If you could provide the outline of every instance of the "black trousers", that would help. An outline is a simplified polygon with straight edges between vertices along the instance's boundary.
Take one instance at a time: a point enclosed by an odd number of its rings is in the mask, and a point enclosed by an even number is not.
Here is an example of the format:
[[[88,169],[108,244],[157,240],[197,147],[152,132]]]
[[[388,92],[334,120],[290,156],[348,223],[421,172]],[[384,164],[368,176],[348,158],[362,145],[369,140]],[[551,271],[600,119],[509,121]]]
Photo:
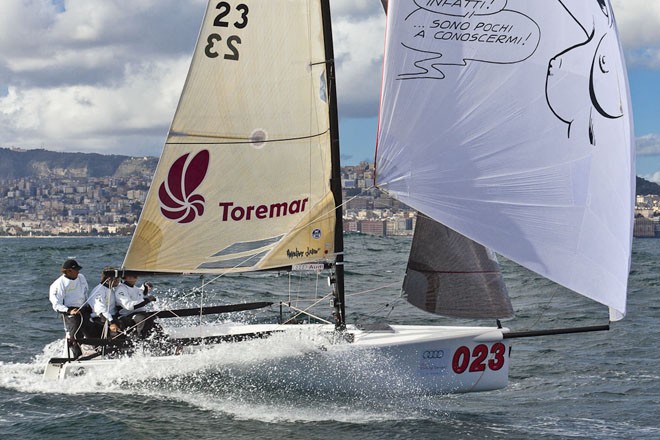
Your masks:
[[[77,358],[81,356],[82,352],[80,345],[76,340],[86,338],[97,338],[94,324],[91,322],[89,312],[83,309],[81,309],[77,314],[73,315],[62,313],[62,316],[66,333],[67,344],[73,358]]]
[[[119,320],[121,328],[129,333],[135,332],[140,339],[146,338],[154,332],[161,332],[160,326],[155,321],[155,317],[150,314],[138,312],[140,313],[135,313],[129,316],[120,317]]]

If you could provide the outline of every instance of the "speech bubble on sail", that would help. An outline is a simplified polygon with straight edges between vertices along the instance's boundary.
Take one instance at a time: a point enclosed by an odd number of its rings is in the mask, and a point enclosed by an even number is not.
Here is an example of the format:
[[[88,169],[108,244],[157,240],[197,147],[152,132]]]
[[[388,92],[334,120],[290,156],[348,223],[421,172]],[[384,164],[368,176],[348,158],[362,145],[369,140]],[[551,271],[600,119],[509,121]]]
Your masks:
[[[475,15],[487,15],[497,13],[501,11],[507,6],[508,0],[413,0],[418,7],[434,13],[438,13],[451,16],[458,16],[465,17]]]
[[[467,65],[469,61],[486,63],[503,64],[518,63],[530,57],[537,50],[540,40],[540,27],[534,20],[521,12],[503,9],[506,5],[506,0],[487,0],[468,2],[468,0],[414,0],[419,9],[408,15],[401,24],[403,27],[400,31],[402,46],[416,53],[413,71],[400,74],[400,76],[445,78],[440,67],[446,65]],[[458,3],[463,3],[463,7],[457,8]],[[472,7],[466,8],[466,3]]]

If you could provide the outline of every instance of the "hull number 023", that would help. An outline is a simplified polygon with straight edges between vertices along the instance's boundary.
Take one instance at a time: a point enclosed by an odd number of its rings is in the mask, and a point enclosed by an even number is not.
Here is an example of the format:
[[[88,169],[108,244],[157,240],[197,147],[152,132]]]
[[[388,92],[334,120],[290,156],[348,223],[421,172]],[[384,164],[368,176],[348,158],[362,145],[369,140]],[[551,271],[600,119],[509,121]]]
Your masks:
[[[503,343],[499,342],[494,344],[490,348],[484,344],[476,345],[471,351],[469,347],[461,346],[454,352],[452,363],[453,371],[457,374],[461,374],[465,372],[482,372],[488,369],[494,371],[500,370],[505,364],[505,357],[506,348]],[[492,357],[488,359],[490,353]]]

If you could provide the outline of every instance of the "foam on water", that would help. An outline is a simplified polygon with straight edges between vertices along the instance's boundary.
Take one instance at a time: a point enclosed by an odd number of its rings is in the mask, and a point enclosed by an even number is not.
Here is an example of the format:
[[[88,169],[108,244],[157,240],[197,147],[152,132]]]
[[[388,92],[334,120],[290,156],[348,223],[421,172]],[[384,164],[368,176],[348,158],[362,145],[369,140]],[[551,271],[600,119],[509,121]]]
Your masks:
[[[364,349],[357,351],[350,345],[335,345],[328,349],[328,337],[315,328],[299,326],[267,338],[232,344],[220,344],[188,354],[160,358],[137,353],[130,358],[119,359],[110,367],[92,371],[60,381],[51,381],[41,378],[48,358],[61,355],[63,342],[59,340],[47,345],[32,363],[0,363],[0,387],[27,393],[84,394],[109,393],[139,395],[149,398],[157,397],[185,403],[205,410],[228,415],[238,420],[256,420],[265,423],[327,421],[358,423],[422,418],[425,411],[420,404],[430,398],[419,395],[407,378],[398,376],[386,358]],[[414,405],[419,405],[419,411],[410,411]],[[405,397],[406,392],[413,393],[415,397]]]
[[[257,402],[247,399],[236,399],[231,396],[215,396],[207,394],[199,394],[169,393],[166,397],[175,399],[203,410],[230,416],[236,420],[255,421],[266,423],[326,422],[331,421],[356,424],[365,424],[395,420],[411,420],[422,417],[409,413],[405,414],[397,408],[371,405],[365,400],[362,405],[339,403],[333,399],[322,400],[304,397],[288,402],[283,399],[273,399]]]

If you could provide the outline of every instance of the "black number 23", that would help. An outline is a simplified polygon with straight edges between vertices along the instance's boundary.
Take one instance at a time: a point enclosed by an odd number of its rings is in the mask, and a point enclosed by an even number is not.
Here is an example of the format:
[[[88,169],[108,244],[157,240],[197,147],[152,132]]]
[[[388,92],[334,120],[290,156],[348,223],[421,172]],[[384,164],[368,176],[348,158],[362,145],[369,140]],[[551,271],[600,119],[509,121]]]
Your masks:
[[[217,3],[216,8],[219,12],[214,20],[214,27],[229,28],[230,24],[225,18],[231,13],[231,5],[225,1]],[[236,35],[231,35],[225,39],[228,52],[223,54],[223,59],[239,61],[239,52],[237,46],[241,44],[241,38]],[[205,53],[208,58],[216,58],[221,55],[216,50],[216,44],[224,39],[217,33],[210,33],[207,38],[207,44],[205,48]],[[233,27],[237,29],[242,29],[246,27],[248,23],[248,17],[249,9],[247,5],[243,4],[238,4],[235,9],[240,13],[239,19],[233,23]]]

